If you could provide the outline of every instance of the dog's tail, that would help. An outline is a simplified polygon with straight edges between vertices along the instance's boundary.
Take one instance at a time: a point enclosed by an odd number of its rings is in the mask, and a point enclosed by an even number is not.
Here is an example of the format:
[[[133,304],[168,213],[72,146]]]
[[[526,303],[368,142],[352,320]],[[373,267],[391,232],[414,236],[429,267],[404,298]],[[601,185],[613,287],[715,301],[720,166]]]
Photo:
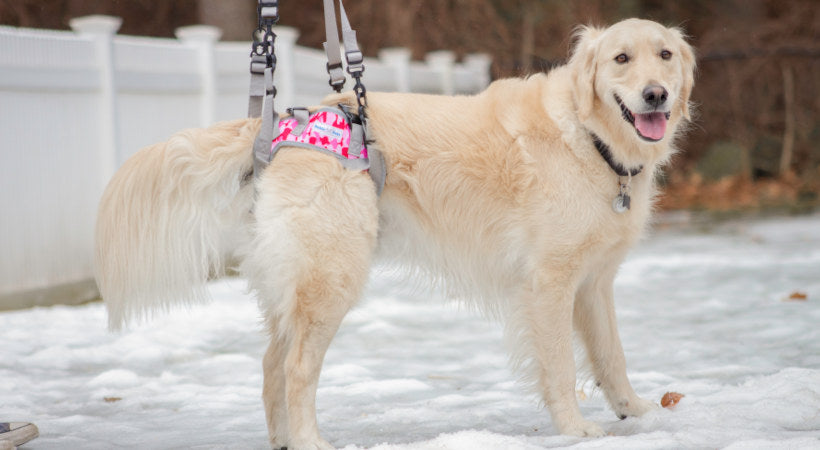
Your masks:
[[[96,226],[95,268],[97,283],[108,310],[110,328],[116,329],[134,319],[141,320],[157,309],[166,309],[175,304],[201,301],[210,298],[204,285],[209,279],[222,274],[245,233],[253,202],[252,147],[261,122],[252,118],[218,123],[210,128],[185,130],[173,136],[169,141],[144,148],[132,156],[116,173],[109,183],[100,202]]]

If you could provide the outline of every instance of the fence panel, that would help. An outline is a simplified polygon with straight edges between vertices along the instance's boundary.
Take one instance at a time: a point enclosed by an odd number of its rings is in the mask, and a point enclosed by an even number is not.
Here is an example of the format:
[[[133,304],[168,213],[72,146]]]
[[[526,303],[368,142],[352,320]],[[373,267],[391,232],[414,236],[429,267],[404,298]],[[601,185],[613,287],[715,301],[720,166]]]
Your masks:
[[[0,158],[0,301],[9,293],[26,293],[5,299],[6,306],[24,306],[42,301],[41,289],[48,286],[63,286],[50,294],[58,301],[67,300],[60,295],[87,295],[92,271],[93,227],[97,201],[102,191],[102,186],[95,174],[99,172],[99,161],[94,151],[98,148],[97,135],[92,131],[100,119],[96,93],[100,82],[96,68],[92,43],[71,33],[16,29],[0,26]],[[77,292],[77,283],[85,285],[84,292]]]

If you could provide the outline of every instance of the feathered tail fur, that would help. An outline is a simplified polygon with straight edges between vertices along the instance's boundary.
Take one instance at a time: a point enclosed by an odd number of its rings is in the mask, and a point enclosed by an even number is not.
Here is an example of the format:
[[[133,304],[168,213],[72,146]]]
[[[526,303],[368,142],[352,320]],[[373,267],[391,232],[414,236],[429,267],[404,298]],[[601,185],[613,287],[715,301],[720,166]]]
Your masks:
[[[222,274],[246,228],[253,200],[252,180],[248,176],[252,167],[252,146],[259,127],[259,120],[244,119],[220,123],[206,129],[192,129],[179,132],[166,142],[147,147],[134,154],[117,172],[107,186],[99,206],[96,228],[95,268],[97,283],[108,310],[110,328],[116,329],[135,319],[141,319],[158,309],[167,309],[174,304],[195,302],[209,299],[204,285],[208,279]]]

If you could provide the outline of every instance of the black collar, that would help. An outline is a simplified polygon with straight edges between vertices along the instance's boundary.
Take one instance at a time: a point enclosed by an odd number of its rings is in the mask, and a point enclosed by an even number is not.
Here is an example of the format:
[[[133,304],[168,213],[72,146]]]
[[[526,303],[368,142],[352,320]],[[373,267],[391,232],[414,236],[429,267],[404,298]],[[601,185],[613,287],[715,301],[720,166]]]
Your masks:
[[[641,172],[643,168],[642,164],[636,168],[627,170],[624,166],[614,160],[611,150],[606,144],[602,142],[598,136],[591,132],[590,133],[593,140],[595,147],[606,162],[615,173],[622,177],[635,176]]]

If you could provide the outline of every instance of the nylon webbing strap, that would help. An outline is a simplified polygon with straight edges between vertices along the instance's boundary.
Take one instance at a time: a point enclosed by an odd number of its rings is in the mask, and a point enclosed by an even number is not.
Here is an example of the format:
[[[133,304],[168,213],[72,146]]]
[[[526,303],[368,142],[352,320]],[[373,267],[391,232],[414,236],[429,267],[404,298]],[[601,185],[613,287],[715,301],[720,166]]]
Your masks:
[[[355,83],[353,89],[357,100],[358,112],[362,125],[366,127],[366,90],[362,80],[362,75],[364,70],[363,59],[363,54],[359,48],[356,36],[356,32],[352,28],[343,5],[342,0],[339,0],[342,25],[342,35],[344,44],[346,49],[345,53],[345,57],[347,64],[347,71],[353,78]]]
[[[340,13],[342,25],[342,36],[345,49],[345,56],[347,64],[347,69],[350,74],[355,77],[355,74],[363,72],[364,68],[363,63],[363,54],[359,48],[356,35],[356,31],[352,29],[344,8],[342,1],[340,0]]]
[[[343,4],[342,0],[339,0],[343,42],[345,47],[345,58],[347,65],[347,72],[354,78],[355,82],[353,90],[356,96],[359,116],[363,124],[365,123],[366,91],[361,79],[364,70],[363,55],[358,44],[355,30],[352,29]],[[344,75],[341,69],[340,46],[336,23],[335,8],[335,0],[324,0],[325,24],[327,40],[324,45],[328,60],[327,69],[330,76],[329,84],[339,93],[344,85]]]
[[[278,128],[278,115],[274,108],[273,70],[267,67],[264,72],[264,82],[267,92],[264,98],[263,107],[261,112],[262,120],[261,127],[254,142],[253,152],[254,158],[253,164],[254,176],[259,176],[270,161],[271,157],[271,147],[274,136],[274,128]]]
[[[329,76],[329,84],[336,92],[340,92],[345,83],[345,77],[342,64],[339,37],[336,21],[335,0],[324,0],[324,16],[325,22],[326,40],[323,45],[327,56],[327,69]]]
[[[249,93],[248,117],[262,117],[262,124],[260,130],[254,142],[253,154],[254,158],[253,164],[254,176],[258,176],[270,161],[271,143],[274,137],[274,127],[278,128],[278,116],[274,107],[274,98],[276,94],[273,78],[276,62],[274,47],[276,37],[272,29],[273,25],[278,21],[278,0],[258,0],[258,28],[254,31],[251,55],[250,71],[251,75]]]
[[[361,79],[364,70],[363,55],[358,44],[356,33],[352,28],[344,7],[343,0],[339,0],[340,14],[342,29],[342,38],[345,49],[345,60],[347,64],[347,71],[356,82],[353,88],[357,103],[358,123],[351,121],[351,128],[354,135],[359,134],[367,145],[366,89]],[[327,69],[330,78],[329,83],[337,92],[341,92],[345,82],[345,77],[342,69],[341,52],[335,12],[335,0],[324,0],[324,11],[326,35],[327,40],[324,45],[328,60]],[[377,193],[380,196],[384,186],[386,173],[385,162],[380,152],[375,147],[369,147],[368,152],[369,173],[376,185]]]
[[[248,117],[252,118],[261,116],[263,102],[266,92],[264,73],[266,66],[266,56],[253,54],[251,57],[250,74],[251,72],[249,92]]]

